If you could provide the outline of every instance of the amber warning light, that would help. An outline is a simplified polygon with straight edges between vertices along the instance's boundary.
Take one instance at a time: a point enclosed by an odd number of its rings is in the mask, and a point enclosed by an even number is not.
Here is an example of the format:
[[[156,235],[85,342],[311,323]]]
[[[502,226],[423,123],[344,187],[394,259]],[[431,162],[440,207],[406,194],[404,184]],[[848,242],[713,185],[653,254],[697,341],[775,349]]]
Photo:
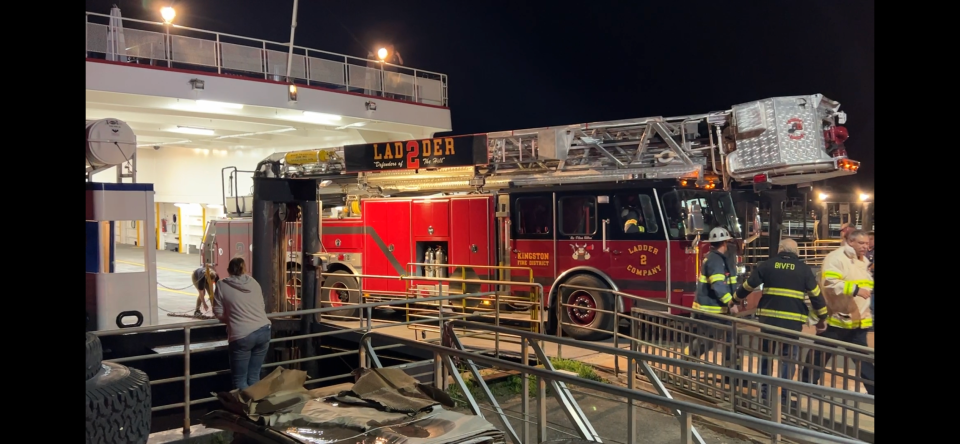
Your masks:
[[[856,172],[859,168],[859,162],[853,160],[847,159],[840,159],[837,163],[838,168],[844,170]]]

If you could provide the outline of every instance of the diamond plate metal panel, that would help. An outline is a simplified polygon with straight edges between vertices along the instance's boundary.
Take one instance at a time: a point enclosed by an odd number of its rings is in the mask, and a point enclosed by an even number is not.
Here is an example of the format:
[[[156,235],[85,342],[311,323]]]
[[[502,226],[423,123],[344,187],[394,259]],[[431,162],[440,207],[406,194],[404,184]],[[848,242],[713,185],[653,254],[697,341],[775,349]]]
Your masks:
[[[763,170],[773,168],[808,164],[832,159],[824,150],[823,129],[823,122],[818,110],[818,96],[798,96],[773,98],[736,106],[733,110],[737,130],[736,151],[730,155],[729,167],[732,173]]]

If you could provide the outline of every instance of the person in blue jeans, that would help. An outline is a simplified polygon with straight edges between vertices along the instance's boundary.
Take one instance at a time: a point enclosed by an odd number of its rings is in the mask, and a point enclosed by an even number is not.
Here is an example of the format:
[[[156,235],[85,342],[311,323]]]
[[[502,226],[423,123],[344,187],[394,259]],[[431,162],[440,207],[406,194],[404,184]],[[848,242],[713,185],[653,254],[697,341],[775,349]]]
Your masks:
[[[228,265],[228,277],[220,280],[215,288],[213,313],[215,317],[225,324],[227,329],[230,366],[234,388],[243,390],[259,381],[262,366],[269,347],[271,336],[271,323],[266,314],[262,290],[256,280],[245,274],[245,263],[243,258],[233,258]]]

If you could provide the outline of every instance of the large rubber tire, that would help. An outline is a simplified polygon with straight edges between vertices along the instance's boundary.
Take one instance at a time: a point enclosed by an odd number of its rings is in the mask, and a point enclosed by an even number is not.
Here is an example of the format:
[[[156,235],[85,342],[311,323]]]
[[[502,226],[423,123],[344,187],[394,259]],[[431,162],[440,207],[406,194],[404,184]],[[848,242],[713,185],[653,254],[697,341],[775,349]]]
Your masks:
[[[337,302],[347,302],[353,304],[358,304],[361,298],[358,282],[355,277],[342,271],[336,271],[333,275],[327,276],[320,289],[316,308],[336,306]],[[333,316],[354,317],[358,315],[359,310],[350,306],[342,306],[344,309],[325,312],[317,314],[316,318],[319,323],[322,315]],[[343,291],[335,291],[331,289],[341,288]],[[330,301],[333,294],[334,300]]]
[[[100,372],[86,383],[86,444],[146,443],[151,430],[151,392],[147,375],[142,371],[109,362],[103,362]]]
[[[98,337],[90,333],[86,333],[86,380],[89,380],[97,374],[101,370],[102,354],[102,348],[101,343]]]
[[[589,310],[589,308],[612,311],[616,308],[613,296],[609,293],[587,290],[583,290],[567,287],[562,287],[557,303],[584,306],[583,310],[567,306],[561,309],[562,331],[572,338],[585,341],[598,341],[612,337],[614,329],[615,316],[611,313]],[[604,282],[592,275],[580,274],[568,279],[565,284],[596,288],[609,288]]]

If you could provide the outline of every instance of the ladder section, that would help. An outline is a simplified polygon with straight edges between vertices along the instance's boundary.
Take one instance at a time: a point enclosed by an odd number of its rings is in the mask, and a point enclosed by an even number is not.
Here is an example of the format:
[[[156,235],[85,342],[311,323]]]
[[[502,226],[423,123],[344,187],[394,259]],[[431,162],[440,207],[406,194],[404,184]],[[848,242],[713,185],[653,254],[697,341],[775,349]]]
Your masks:
[[[385,193],[434,191],[489,191],[511,187],[656,179],[682,179],[694,181],[697,187],[730,189],[733,182],[786,185],[854,174],[860,164],[847,158],[843,145],[848,132],[836,123],[847,119],[838,103],[816,94],[766,99],[733,106],[730,110],[676,117],[651,117],[418,140],[385,142],[275,154],[262,162],[257,169],[260,176],[301,177],[323,177],[335,192]]]

